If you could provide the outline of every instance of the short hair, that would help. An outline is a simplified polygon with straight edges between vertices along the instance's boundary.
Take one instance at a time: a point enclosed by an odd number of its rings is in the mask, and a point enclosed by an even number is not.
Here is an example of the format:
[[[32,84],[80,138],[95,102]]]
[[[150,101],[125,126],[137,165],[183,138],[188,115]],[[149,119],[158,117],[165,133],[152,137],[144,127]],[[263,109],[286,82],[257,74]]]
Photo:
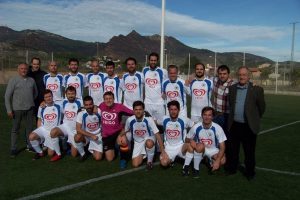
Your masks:
[[[22,65],[26,65],[24,66],[28,67],[28,64],[24,62],[22,62],[18,64],[17,67],[21,66]]]
[[[114,99],[114,93],[110,91],[108,91],[103,94],[103,98],[106,96],[112,96]]]
[[[138,106],[142,106],[143,109],[145,109],[145,104],[141,101],[135,101],[133,104],[133,109]]]
[[[51,90],[50,89],[46,89],[44,92],[43,96],[45,96],[45,95],[50,93],[52,97],[53,95],[53,94]]]
[[[93,98],[92,97],[88,95],[89,96],[85,96],[83,99],[83,102],[90,101],[94,102],[93,101]]]
[[[132,57],[128,57],[125,61],[125,64],[127,64],[127,62],[131,60],[132,61],[136,64],[137,64],[137,63],[136,59]]]
[[[95,62],[99,63],[99,60],[97,58],[93,58],[92,57],[91,62]]]
[[[40,58],[36,57],[33,57],[31,60],[31,64],[33,61],[34,60],[38,60],[40,65],[41,63],[41,62]]]
[[[177,100],[173,100],[169,102],[168,102],[167,106],[168,110],[171,106],[176,106],[179,111],[180,109],[180,105],[178,101]]]
[[[66,90],[67,93],[69,91],[72,92],[74,91],[76,94],[76,88],[73,86],[68,86]]]
[[[106,62],[106,68],[107,66],[111,66],[115,67],[115,63],[113,61],[110,61]]]
[[[79,62],[80,61],[76,58],[70,58],[68,62],[69,65],[71,62],[76,62],[78,66]]]
[[[229,74],[230,74],[230,70],[228,66],[226,65],[220,65],[217,70],[217,72],[226,70],[228,73]]]
[[[176,69],[178,72],[178,66],[174,65],[169,65],[167,68],[168,73],[170,69]]]
[[[215,111],[214,108],[210,107],[211,106],[207,106],[203,108],[201,112],[201,116],[203,116],[204,113],[208,111],[212,111],[213,117],[215,115]]]
[[[199,65],[203,66],[204,71],[205,69],[205,65],[203,63],[199,62],[195,64],[195,68],[196,70],[196,66]]]
[[[154,52],[151,52],[149,55],[149,61],[151,56],[155,56],[157,59],[158,60],[159,60],[159,56],[158,53]]]

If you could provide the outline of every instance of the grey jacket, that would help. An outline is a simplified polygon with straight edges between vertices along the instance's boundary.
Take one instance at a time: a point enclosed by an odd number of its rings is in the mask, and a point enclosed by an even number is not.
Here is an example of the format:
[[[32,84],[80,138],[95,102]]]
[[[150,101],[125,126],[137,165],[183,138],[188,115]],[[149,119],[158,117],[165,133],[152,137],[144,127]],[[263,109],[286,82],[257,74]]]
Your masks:
[[[257,134],[259,132],[260,128],[260,120],[262,116],[265,111],[266,106],[264,96],[264,92],[263,88],[258,86],[254,86],[250,81],[249,83],[247,93],[245,101],[244,114],[245,119],[253,133]],[[229,91],[228,98],[230,111],[229,115],[228,124],[228,128],[230,129],[233,123],[234,119],[235,106],[237,91],[237,85],[238,83],[235,84],[229,87]]]

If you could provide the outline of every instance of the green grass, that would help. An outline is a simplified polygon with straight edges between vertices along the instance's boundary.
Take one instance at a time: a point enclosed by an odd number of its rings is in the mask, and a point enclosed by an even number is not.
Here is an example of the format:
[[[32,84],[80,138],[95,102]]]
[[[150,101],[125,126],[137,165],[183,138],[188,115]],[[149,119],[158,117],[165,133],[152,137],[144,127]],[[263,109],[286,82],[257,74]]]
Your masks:
[[[298,199],[300,192],[300,176],[293,176],[257,170],[257,177],[254,182],[249,182],[239,173],[232,176],[224,176],[222,171],[216,175],[208,175],[206,167],[201,166],[201,175],[199,179],[185,178],[181,177],[180,172],[181,167],[178,163],[174,168],[165,170],[156,165],[153,171],[148,172],[144,170],[90,184],[68,191],[44,197],[41,199],[119,199],[215,199]],[[67,157],[56,163],[50,163],[48,158],[35,161],[30,160],[34,154],[23,151],[13,160],[9,156],[11,121],[7,119],[3,98],[0,102],[0,175],[0,199],[13,199],[49,190],[58,187],[113,173],[119,172],[118,160],[111,163],[104,161],[96,162],[90,158],[85,163],[78,163],[76,159]],[[257,142],[257,166],[267,168],[300,173],[300,163],[299,159],[300,151],[298,147],[300,140],[300,123],[260,135]],[[300,97],[292,96],[284,96],[266,95],[267,110],[262,121],[262,130],[286,124],[300,119]],[[4,96],[5,86],[0,86],[0,96]],[[23,137],[19,136],[19,147],[24,146]]]

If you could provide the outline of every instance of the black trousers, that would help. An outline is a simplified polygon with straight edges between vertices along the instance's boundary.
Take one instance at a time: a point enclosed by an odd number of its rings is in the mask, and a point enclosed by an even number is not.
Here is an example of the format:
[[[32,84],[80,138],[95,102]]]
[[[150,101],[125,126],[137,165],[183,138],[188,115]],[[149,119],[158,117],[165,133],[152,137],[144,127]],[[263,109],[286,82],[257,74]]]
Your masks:
[[[241,144],[242,144],[245,160],[244,159],[245,171],[245,175],[250,176],[254,176],[255,174],[255,153],[256,141],[257,135],[252,132],[247,123],[244,123],[234,122],[230,129],[228,136],[227,157],[227,170],[232,172],[236,172],[238,168],[239,162],[240,143]]]

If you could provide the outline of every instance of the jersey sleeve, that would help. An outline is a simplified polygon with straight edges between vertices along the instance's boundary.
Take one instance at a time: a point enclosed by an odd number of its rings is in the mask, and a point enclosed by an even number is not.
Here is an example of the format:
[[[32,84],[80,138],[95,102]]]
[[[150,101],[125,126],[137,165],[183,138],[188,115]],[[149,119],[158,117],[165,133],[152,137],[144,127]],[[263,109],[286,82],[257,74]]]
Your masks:
[[[154,134],[160,133],[159,132],[159,131],[153,119],[154,118],[149,117],[151,118],[148,118],[149,122],[149,126],[153,133]]]
[[[194,125],[187,134],[186,137],[186,138],[190,139],[194,138],[195,134],[196,128]]]
[[[186,127],[184,128],[192,128],[195,124],[190,118],[186,118]]]
[[[131,131],[130,128],[131,117],[129,117],[126,121],[124,129],[125,131],[125,133]]]
[[[86,75],[83,74],[83,85],[84,87],[88,87],[89,86]]]
[[[82,124],[83,112],[82,111],[78,113],[76,120],[77,123]]]
[[[134,114],[133,112],[134,111],[128,108],[122,104],[120,104],[121,106],[121,112],[128,116],[130,116]]]
[[[217,129],[216,134],[217,140],[218,138],[219,143],[221,143],[227,140],[226,136],[223,130],[219,125],[217,128],[216,126]]]
[[[41,115],[42,109],[40,106],[38,109],[37,117],[41,119],[42,119],[42,113]]]

